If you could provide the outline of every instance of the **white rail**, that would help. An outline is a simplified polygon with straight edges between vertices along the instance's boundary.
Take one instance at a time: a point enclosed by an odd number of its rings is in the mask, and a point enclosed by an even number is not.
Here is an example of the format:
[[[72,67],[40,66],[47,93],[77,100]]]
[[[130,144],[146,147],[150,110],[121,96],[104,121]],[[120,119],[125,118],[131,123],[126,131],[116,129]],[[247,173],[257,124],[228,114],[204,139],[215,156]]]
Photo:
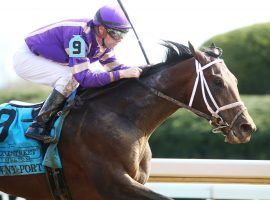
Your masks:
[[[202,182],[217,183],[240,183],[263,184],[270,184],[270,161],[260,160],[229,160],[207,159],[161,159],[157,158],[152,160],[152,165],[149,182],[194,182],[198,183]]]
[[[180,198],[184,199],[195,198],[211,200],[223,199],[242,200],[270,200],[270,185],[259,185],[251,184],[253,185],[241,184],[219,184],[199,183],[193,184],[195,183],[147,183],[146,186],[154,191],[169,197],[174,198]]]

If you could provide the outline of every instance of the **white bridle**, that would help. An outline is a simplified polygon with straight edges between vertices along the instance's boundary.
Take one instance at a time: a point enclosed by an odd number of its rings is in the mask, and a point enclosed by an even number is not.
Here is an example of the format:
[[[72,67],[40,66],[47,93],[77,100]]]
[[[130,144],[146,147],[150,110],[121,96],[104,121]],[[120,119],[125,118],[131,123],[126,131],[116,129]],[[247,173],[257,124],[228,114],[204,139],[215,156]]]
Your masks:
[[[240,101],[232,103],[219,107],[216,102],[213,96],[205,79],[203,71],[204,70],[213,65],[217,63],[223,62],[223,60],[221,59],[215,59],[215,60],[203,66],[196,60],[195,59],[195,64],[197,76],[195,82],[190,99],[189,103],[189,107],[192,107],[193,102],[198,85],[200,79],[202,93],[204,101],[208,110],[212,115],[214,117],[221,120],[221,121],[222,122],[218,123],[218,127],[213,130],[213,132],[219,132],[221,128],[228,127],[232,128],[235,122],[238,118],[246,109],[244,103]],[[243,107],[242,108],[236,115],[229,126],[227,122],[226,123],[223,119],[219,114],[219,112],[233,108],[237,107],[239,106]],[[209,96],[211,101],[213,104],[215,108],[215,110],[212,109],[207,100],[206,95],[206,91]],[[212,124],[212,121],[210,121],[210,124]]]
[[[223,128],[226,128],[226,133],[231,132],[234,124],[237,120],[238,118],[246,109],[243,102],[236,102],[220,107],[217,104],[213,96],[205,79],[204,75],[203,70],[215,64],[224,61],[221,59],[217,59],[203,66],[196,60],[195,59],[195,64],[197,76],[195,82],[192,93],[190,98],[189,105],[187,105],[178,100],[171,97],[154,88],[148,86],[142,82],[138,80],[137,81],[139,84],[148,90],[155,95],[168,101],[180,107],[186,108],[187,109],[196,114],[209,120],[209,123],[215,127],[212,131],[215,133],[222,132],[224,132]],[[204,101],[209,112],[210,112],[212,116],[210,116],[206,113],[204,113],[192,107],[192,105],[198,85],[200,79],[202,93]],[[219,114],[219,112],[233,108],[237,107],[240,106],[241,108],[235,116],[233,120],[232,120],[229,125]],[[215,111],[212,109],[207,100],[206,96],[206,93],[207,92],[212,102],[215,107]]]

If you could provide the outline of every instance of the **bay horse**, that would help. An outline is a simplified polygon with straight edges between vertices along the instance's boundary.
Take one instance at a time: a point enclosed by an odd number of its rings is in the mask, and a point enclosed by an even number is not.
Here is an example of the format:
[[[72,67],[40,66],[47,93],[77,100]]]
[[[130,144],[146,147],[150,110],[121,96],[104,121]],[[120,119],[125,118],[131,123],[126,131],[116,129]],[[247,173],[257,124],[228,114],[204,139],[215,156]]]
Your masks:
[[[225,136],[225,140],[230,143],[244,143],[249,141],[256,127],[241,99],[237,87],[237,80],[220,58],[221,50],[213,45],[204,52],[196,49],[189,43],[189,47],[176,43],[168,41],[164,44],[167,48],[167,59],[163,62],[144,69],[140,79],[127,80],[121,81],[105,88],[97,89],[97,91],[87,90],[81,93],[81,97],[85,102],[80,108],[71,110],[65,121],[58,147],[60,153],[66,181],[73,200],[166,200],[170,198],[154,192],[144,186],[149,177],[150,168],[151,152],[148,141],[151,135],[158,126],[172,114],[180,108],[185,108],[206,119],[211,123],[215,131],[222,131]],[[53,199],[44,173],[36,175],[5,177],[0,177],[0,190],[7,193],[26,198],[28,200],[44,200]],[[105,90],[98,95],[91,97],[92,94]]]

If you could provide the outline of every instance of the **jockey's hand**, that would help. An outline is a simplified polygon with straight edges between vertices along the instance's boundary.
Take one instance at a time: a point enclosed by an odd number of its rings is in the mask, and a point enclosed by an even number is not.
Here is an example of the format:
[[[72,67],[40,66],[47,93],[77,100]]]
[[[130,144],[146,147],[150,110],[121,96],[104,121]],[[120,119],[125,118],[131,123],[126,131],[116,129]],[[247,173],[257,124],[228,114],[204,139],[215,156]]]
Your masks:
[[[143,70],[138,67],[132,67],[124,70],[120,70],[119,72],[120,76],[120,78],[137,78],[141,75],[142,71]]]
[[[152,67],[154,64],[152,62],[151,64],[147,64],[139,67],[142,69]]]

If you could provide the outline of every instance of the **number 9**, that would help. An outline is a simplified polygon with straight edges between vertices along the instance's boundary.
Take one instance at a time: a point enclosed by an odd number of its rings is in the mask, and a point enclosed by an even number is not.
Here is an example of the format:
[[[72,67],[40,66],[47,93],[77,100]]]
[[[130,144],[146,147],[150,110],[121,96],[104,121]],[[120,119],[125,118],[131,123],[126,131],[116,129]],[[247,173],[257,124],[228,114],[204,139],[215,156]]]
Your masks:
[[[81,54],[81,42],[79,41],[74,41],[73,44],[73,50],[74,48],[73,53],[74,54]]]

